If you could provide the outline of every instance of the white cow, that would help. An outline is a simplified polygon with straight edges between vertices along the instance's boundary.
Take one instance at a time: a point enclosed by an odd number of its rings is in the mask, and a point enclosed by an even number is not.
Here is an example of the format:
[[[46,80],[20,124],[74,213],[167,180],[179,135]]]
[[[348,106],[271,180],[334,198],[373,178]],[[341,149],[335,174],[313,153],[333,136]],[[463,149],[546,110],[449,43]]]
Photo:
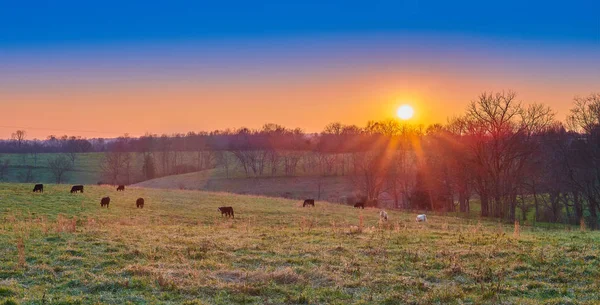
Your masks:
[[[388,220],[388,216],[387,212],[386,212],[383,210],[381,210],[379,216],[380,214],[380,219],[383,220],[387,221]]]
[[[416,222],[426,222],[427,220],[427,218],[425,214],[419,214],[421,215],[417,215],[416,220]]]

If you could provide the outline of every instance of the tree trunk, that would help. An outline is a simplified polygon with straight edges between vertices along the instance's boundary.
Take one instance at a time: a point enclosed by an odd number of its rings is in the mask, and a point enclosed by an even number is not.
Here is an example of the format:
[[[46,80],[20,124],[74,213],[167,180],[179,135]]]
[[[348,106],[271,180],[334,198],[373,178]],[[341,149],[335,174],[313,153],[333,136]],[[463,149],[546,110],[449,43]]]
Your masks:
[[[480,195],[481,207],[481,216],[484,217],[488,217],[489,215],[489,200],[488,195],[486,192],[482,192]]]

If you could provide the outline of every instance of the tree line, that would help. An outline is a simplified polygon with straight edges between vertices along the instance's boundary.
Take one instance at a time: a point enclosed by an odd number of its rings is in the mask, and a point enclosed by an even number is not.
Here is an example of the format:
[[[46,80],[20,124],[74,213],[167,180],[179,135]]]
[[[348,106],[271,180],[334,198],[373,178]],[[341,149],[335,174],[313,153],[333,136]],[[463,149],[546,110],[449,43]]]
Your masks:
[[[13,135],[13,139],[0,142],[0,152],[18,152],[22,153],[59,152],[76,157],[79,152],[103,152],[102,170],[108,183],[129,183],[161,176],[219,167],[229,176],[234,167],[248,177],[312,175],[316,177],[337,176],[347,177],[359,194],[367,200],[386,198],[389,204],[397,208],[470,212],[475,201],[481,216],[509,220],[526,219],[528,215],[536,221],[568,223],[576,224],[583,220],[590,228],[597,229],[600,204],[600,93],[574,98],[569,114],[564,122],[557,120],[553,111],[546,105],[519,101],[515,92],[485,92],[471,101],[463,114],[449,119],[445,124],[435,124],[427,127],[408,124],[395,120],[371,121],[364,127],[331,122],[321,133],[309,133],[275,124],[267,124],[256,130],[246,128],[168,135],[147,135],[136,138],[125,136],[114,139],[87,139],[71,137],[50,137],[44,141],[26,140],[23,133]]]

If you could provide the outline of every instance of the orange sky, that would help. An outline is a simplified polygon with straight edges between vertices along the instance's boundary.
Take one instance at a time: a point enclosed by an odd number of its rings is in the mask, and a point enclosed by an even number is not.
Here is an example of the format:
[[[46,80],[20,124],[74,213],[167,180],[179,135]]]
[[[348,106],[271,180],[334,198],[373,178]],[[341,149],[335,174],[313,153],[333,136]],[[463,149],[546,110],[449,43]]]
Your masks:
[[[377,59],[370,60],[365,54],[343,53],[338,58],[332,48],[324,48],[321,52],[326,55],[317,59],[305,56],[270,59],[266,56],[244,59],[244,63],[232,63],[228,58],[211,61],[211,67],[186,66],[179,61],[161,65],[148,64],[151,59],[142,62],[115,60],[89,55],[72,60],[62,55],[47,61],[40,59],[32,63],[21,57],[7,65],[12,74],[0,72],[0,101],[3,115],[0,130],[0,137],[6,138],[18,127],[27,130],[29,138],[66,134],[90,137],[112,137],[128,133],[136,137],[145,133],[168,133],[244,127],[257,128],[268,122],[302,128],[308,132],[320,131],[327,123],[336,121],[364,126],[367,121],[393,117],[398,106],[407,103],[415,107],[414,123],[444,123],[447,117],[462,113],[469,101],[484,91],[514,90],[524,102],[546,103],[556,111],[558,119],[563,120],[574,96],[600,91],[600,66],[597,53],[572,50],[551,50],[539,56],[527,50],[520,52],[484,52],[485,48],[473,51],[453,50],[447,53],[439,50],[430,54],[419,55],[415,50],[403,53],[383,52],[374,55]],[[321,54],[318,48],[310,54]]]

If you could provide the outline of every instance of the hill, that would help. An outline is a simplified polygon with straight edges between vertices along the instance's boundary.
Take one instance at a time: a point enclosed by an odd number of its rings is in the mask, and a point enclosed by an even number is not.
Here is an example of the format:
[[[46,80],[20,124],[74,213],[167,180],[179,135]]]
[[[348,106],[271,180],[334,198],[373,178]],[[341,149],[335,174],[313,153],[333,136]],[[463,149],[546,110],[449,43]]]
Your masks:
[[[87,186],[84,194],[70,194],[64,185],[47,185],[44,194],[31,194],[31,185],[0,183],[0,304],[345,304],[597,304],[600,300],[598,291],[600,236],[597,232],[579,232],[567,227],[556,230],[523,227],[513,236],[513,227],[493,222],[429,215],[427,223],[414,223],[414,214],[389,211],[390,221],[379,223],[376,209],[357,210],[347,206],[317,202],[315,208],[302,208],[299,201],[255,196],[181,190],[129,188],[123,193],[106,186]],[[236,219],[223,218],[217,211],[218,206],[233,206]],[[110,208],[100,208],[100,197],[111,196]],[[135,201],[139,196],[146,199],[145,209],[135,209]]]
[[[51,183],[56,181],[48,166],[48,161],[62,154],[54,153],[41,153],[36,155],[26,154],[0,154],[0,161],[8,160],[8,168],[3,177],[0,177],[0,181],[11,182],[24,182],[27,180],[34,182]],[[75,159],[72,164],[73,169],[66,174],[65,183],[71,183],[94,184],[101,180],[101,170],[100,165],[102,153],[83,153],[75,155]],[[31,168],[31,177],[27,179],[26,175],[29,168]]]
[[[275,177],[255,177],[247,178],[240,175],[232,178],[226,178],[222,170],[215,169],[178,175],[172,175],[145,181],[135,184],[135,186],[149,188],[200,190],[222,192],[228,192],[240,194],[248,194],[299,199],[308,198],[318,198],[332,202],[344,203],[346,198],[357,191],[347,176],[333,176],[319,177],[315,176]]]
[[[5,174],[0,177],[0,181],[9,182],[29,182],[54,183],[55,179],[48,166],[48,161],[62,155],[70,158],[70,155],[58,153],[40,153],[35,155],[22,153],[20,154],[0,154],[0,163],[8,160],[8,168]],[[74,160],[69,159],[72,163],[72,170],[68,171],[62,183],[92,184],[96,184],[103,181],[102,169],[101,164],[105,153],[93,152],[91,153],[78,153],[73,155]],[[143,180],[142,174],[143,158],[142,154],[131,153],[131,180],[136,181]],[[194,156],[194,152],[183,152],[178,155],[177,164],[182,167],[190,166],[195,164]],[[163,174],[163,169],[158,161],[155,165],[157,174]],[[31,169],[31,177],[27,178],[27,171]],[[161,158],[161,153],[156,153],[156,159]]]

